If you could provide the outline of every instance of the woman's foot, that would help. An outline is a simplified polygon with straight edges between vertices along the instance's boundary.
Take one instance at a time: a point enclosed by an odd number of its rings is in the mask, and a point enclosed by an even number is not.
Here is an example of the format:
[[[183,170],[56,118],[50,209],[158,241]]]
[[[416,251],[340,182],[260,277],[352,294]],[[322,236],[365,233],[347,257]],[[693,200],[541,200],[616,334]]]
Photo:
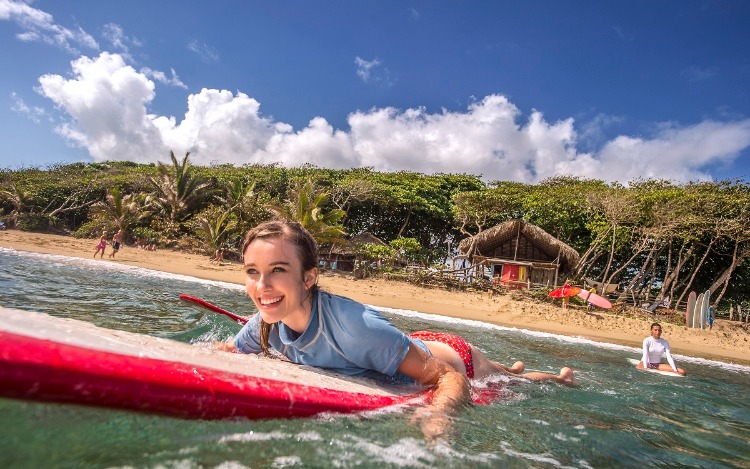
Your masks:
[[[564,367],[560,370],[560,374],[558,375],[558,379],[560,383],[568,385],[575,385],[576,383],[574,373],[572,369],[568,367]]]

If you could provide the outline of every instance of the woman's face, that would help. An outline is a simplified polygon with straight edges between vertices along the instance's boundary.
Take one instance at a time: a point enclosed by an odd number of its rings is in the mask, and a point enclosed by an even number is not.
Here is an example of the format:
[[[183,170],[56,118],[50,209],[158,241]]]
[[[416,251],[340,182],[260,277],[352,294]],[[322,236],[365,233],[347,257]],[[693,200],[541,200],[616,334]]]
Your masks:
[[[304,273],[295,245],[283,238],[272,238],[268,239],[257,239],[251,242],[244,254],[246,277],[246,292],[258,309],[265,323],[273,324],[280,321],[299,333],[304,332],[308,323],[312,305],[312,301],[309,289],[314,285],[317,279],[317,268]]]
[[[658,339],[659,339],[662,331],[660,326],[655,326],[651,328],[651,334],[653,338]]]

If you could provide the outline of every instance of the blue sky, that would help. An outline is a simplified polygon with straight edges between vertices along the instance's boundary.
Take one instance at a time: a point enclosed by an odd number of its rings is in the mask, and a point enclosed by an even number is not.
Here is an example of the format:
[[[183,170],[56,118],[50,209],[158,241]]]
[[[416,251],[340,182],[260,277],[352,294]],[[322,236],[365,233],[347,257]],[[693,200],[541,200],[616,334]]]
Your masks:
[[[427,173],[471,173],[489,180],[510,180],[533,183],[555,175],[568,174],[625,183],[637,178],[661,178],[679,181],[750,178],[750,2],[744,1],[452,1],[145,1],[109,2],[81,0],[75,2],[0,0],[0,126],[3,137],[0,167],[15,168],[81,161],[126,160],[141,162],[168,161],[170,149],[180,156],[189,150],[194,164],[278,163],[289,167],[307,163],[330,168],[369,167],[385,171],[412,170]]]

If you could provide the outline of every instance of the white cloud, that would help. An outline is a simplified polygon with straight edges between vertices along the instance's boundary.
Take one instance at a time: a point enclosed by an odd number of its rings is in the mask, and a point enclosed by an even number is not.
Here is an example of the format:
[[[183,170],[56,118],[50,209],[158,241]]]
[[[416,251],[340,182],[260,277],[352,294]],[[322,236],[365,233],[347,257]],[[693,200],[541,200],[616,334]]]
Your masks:
[[[31,42],[43,42],[60,48],[74,54],[78,53],[77,46],[98,50],[98,45],[95,39],[81,28],[70,29],[57,24],[52,15],[32,7],[26,3],[20,1],[6,0],[0,0],[0,20],[7,20],[14,21],[23,31],[16,36],[19,40]]]
[[[68,140],[87,149],[95,160],[165,161],[170,149],[179,154],[190,151],[196,164],[223,163],[241,164],[278,163],[293,167],[307,162],[332,169],[368,166],[385,171],[412,170],[427,173],[443,172],[481,174],[485,180],[511,180],[532,183],[563,173],[623,183],[638,178],[668,178],[680,181],[707,179],[706,165],[731,161],[750,146],[750,119],[721,122],[706,121],[692,126],[663,125],[652,138],[621,136],[603,143],[596,152],[581,152],[577,149],[578,137],[572,118],[548,123],[541,112],[535,110],[526,118],[505,96],[491,95],[472,103],[466,110],[431,113],[421,108],[411,109],[379,108],[351,113],[348,118],[349,131],[335,129],[322,117],[313,118],[301,131],[262,115],[258,101],[241,92],[205,89],[188,97],[187,110],[181,121],[172,116],[158,116],[148,112],[155,95],[155,85],[143,71],[138,72],[116,54],[103,53],[95,59],[84,57],[72,62],[72,78],[49,74],[40,78],[40,91],[68,115],[68,122],[56,130]],[[602,118],[601,126],[610,121]]]
[[[70,116],[72,122],[58,127],[57,131],[73,143],[85,147],[96,160],[112,159],[144,162],[153,161],[153,148],[163,148],[159,131],[152,123],[152,116],[147,114],[147,106],[154,98],[154,84],[149,79],[126,64],[121,56],[104,52],[96,59],[82,57],[72,62],[73,79],[67,79],[58,75],[45,75],[39,78],[40,92],[50,99]]]
[[[114,23],[107,23],[102,28],[102,35],[112,46],[116,51],[125,56],[130,57],[130,53],[131,47],[141,47],[142,43],[136,38],[125,34],[121,26]]]
[[[40,123],[42,119],[49,119],[49,116],[47,112],[44,108],[36,106],[28,106],[23,99],[14,92],[10,95],[14,105],[11,106],[11,110],[29,119],[35,123]]]
[[[370,79],[371,71],[382,63],[377,59],[371,61],[367,61],[357,56],[355,59],[355,64],[357,65],[357,69],[356,74],[361,78],[363,82],[367,83]]]
[[[168,77],[164,72],[153,70],[147,67],[141,68],[141,73],[148,77],[157,81],[163,84],[168,85],[175,86],[181,88],[186,89],[188,88],[180,79],[173,68],[171,70],[171,76]]]
[[[205,63],[215,63],[220,61],[220,57],[217,51],[213,48],[209,46],[204,43],[200,44],[196,41],[192,41],[188,44],[187,49],[197,54],[201,60]]]
[[[389,69],[383,66],[381,61],[377,58],[370,61],[365,60],[357,56],[354,61],[357,67],[356,73],[363,82],[366,83],[378,84],[386,87],[394,84],[393,75]]]
[[[703,169],[708,165],[720,162],[728,162],[736,158],[740,152],[750,147],[750,118],[741,121],[727,122],[705,121],[695,125],[684,127],[672,126],[662,130],[652,138],[648,139],[620,136],[607,143],[598,154],[598,162],[601,170],[614,175],[613,179],[624,181],[640,178],[661,178],[681,181],[710,179],[710,175]]]
[[[687,81],[692,83],[706,81],[711,79],[715,77],[718,73],[718,69],[715,67],[706,67],[690,66],[683,70],[681,74]]]

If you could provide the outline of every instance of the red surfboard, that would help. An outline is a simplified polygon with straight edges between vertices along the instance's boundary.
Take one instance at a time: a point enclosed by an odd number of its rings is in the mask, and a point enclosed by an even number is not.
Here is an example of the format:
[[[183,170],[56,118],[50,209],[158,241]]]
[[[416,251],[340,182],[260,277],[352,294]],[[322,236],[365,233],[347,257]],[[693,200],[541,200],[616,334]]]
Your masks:
[[[126,409],[189,418],[214,419],[238,417],[256,419],[306,417],[325,412],[346,413],[376,409],[392,405],[423,402],[429,393],[410,387],[383,385],[371,380],[349,377],[262,356],[229,353],[161,338],[98,327],[90,323],[33,312],[0,308],[0,396],[20,399],[79,404]]]

